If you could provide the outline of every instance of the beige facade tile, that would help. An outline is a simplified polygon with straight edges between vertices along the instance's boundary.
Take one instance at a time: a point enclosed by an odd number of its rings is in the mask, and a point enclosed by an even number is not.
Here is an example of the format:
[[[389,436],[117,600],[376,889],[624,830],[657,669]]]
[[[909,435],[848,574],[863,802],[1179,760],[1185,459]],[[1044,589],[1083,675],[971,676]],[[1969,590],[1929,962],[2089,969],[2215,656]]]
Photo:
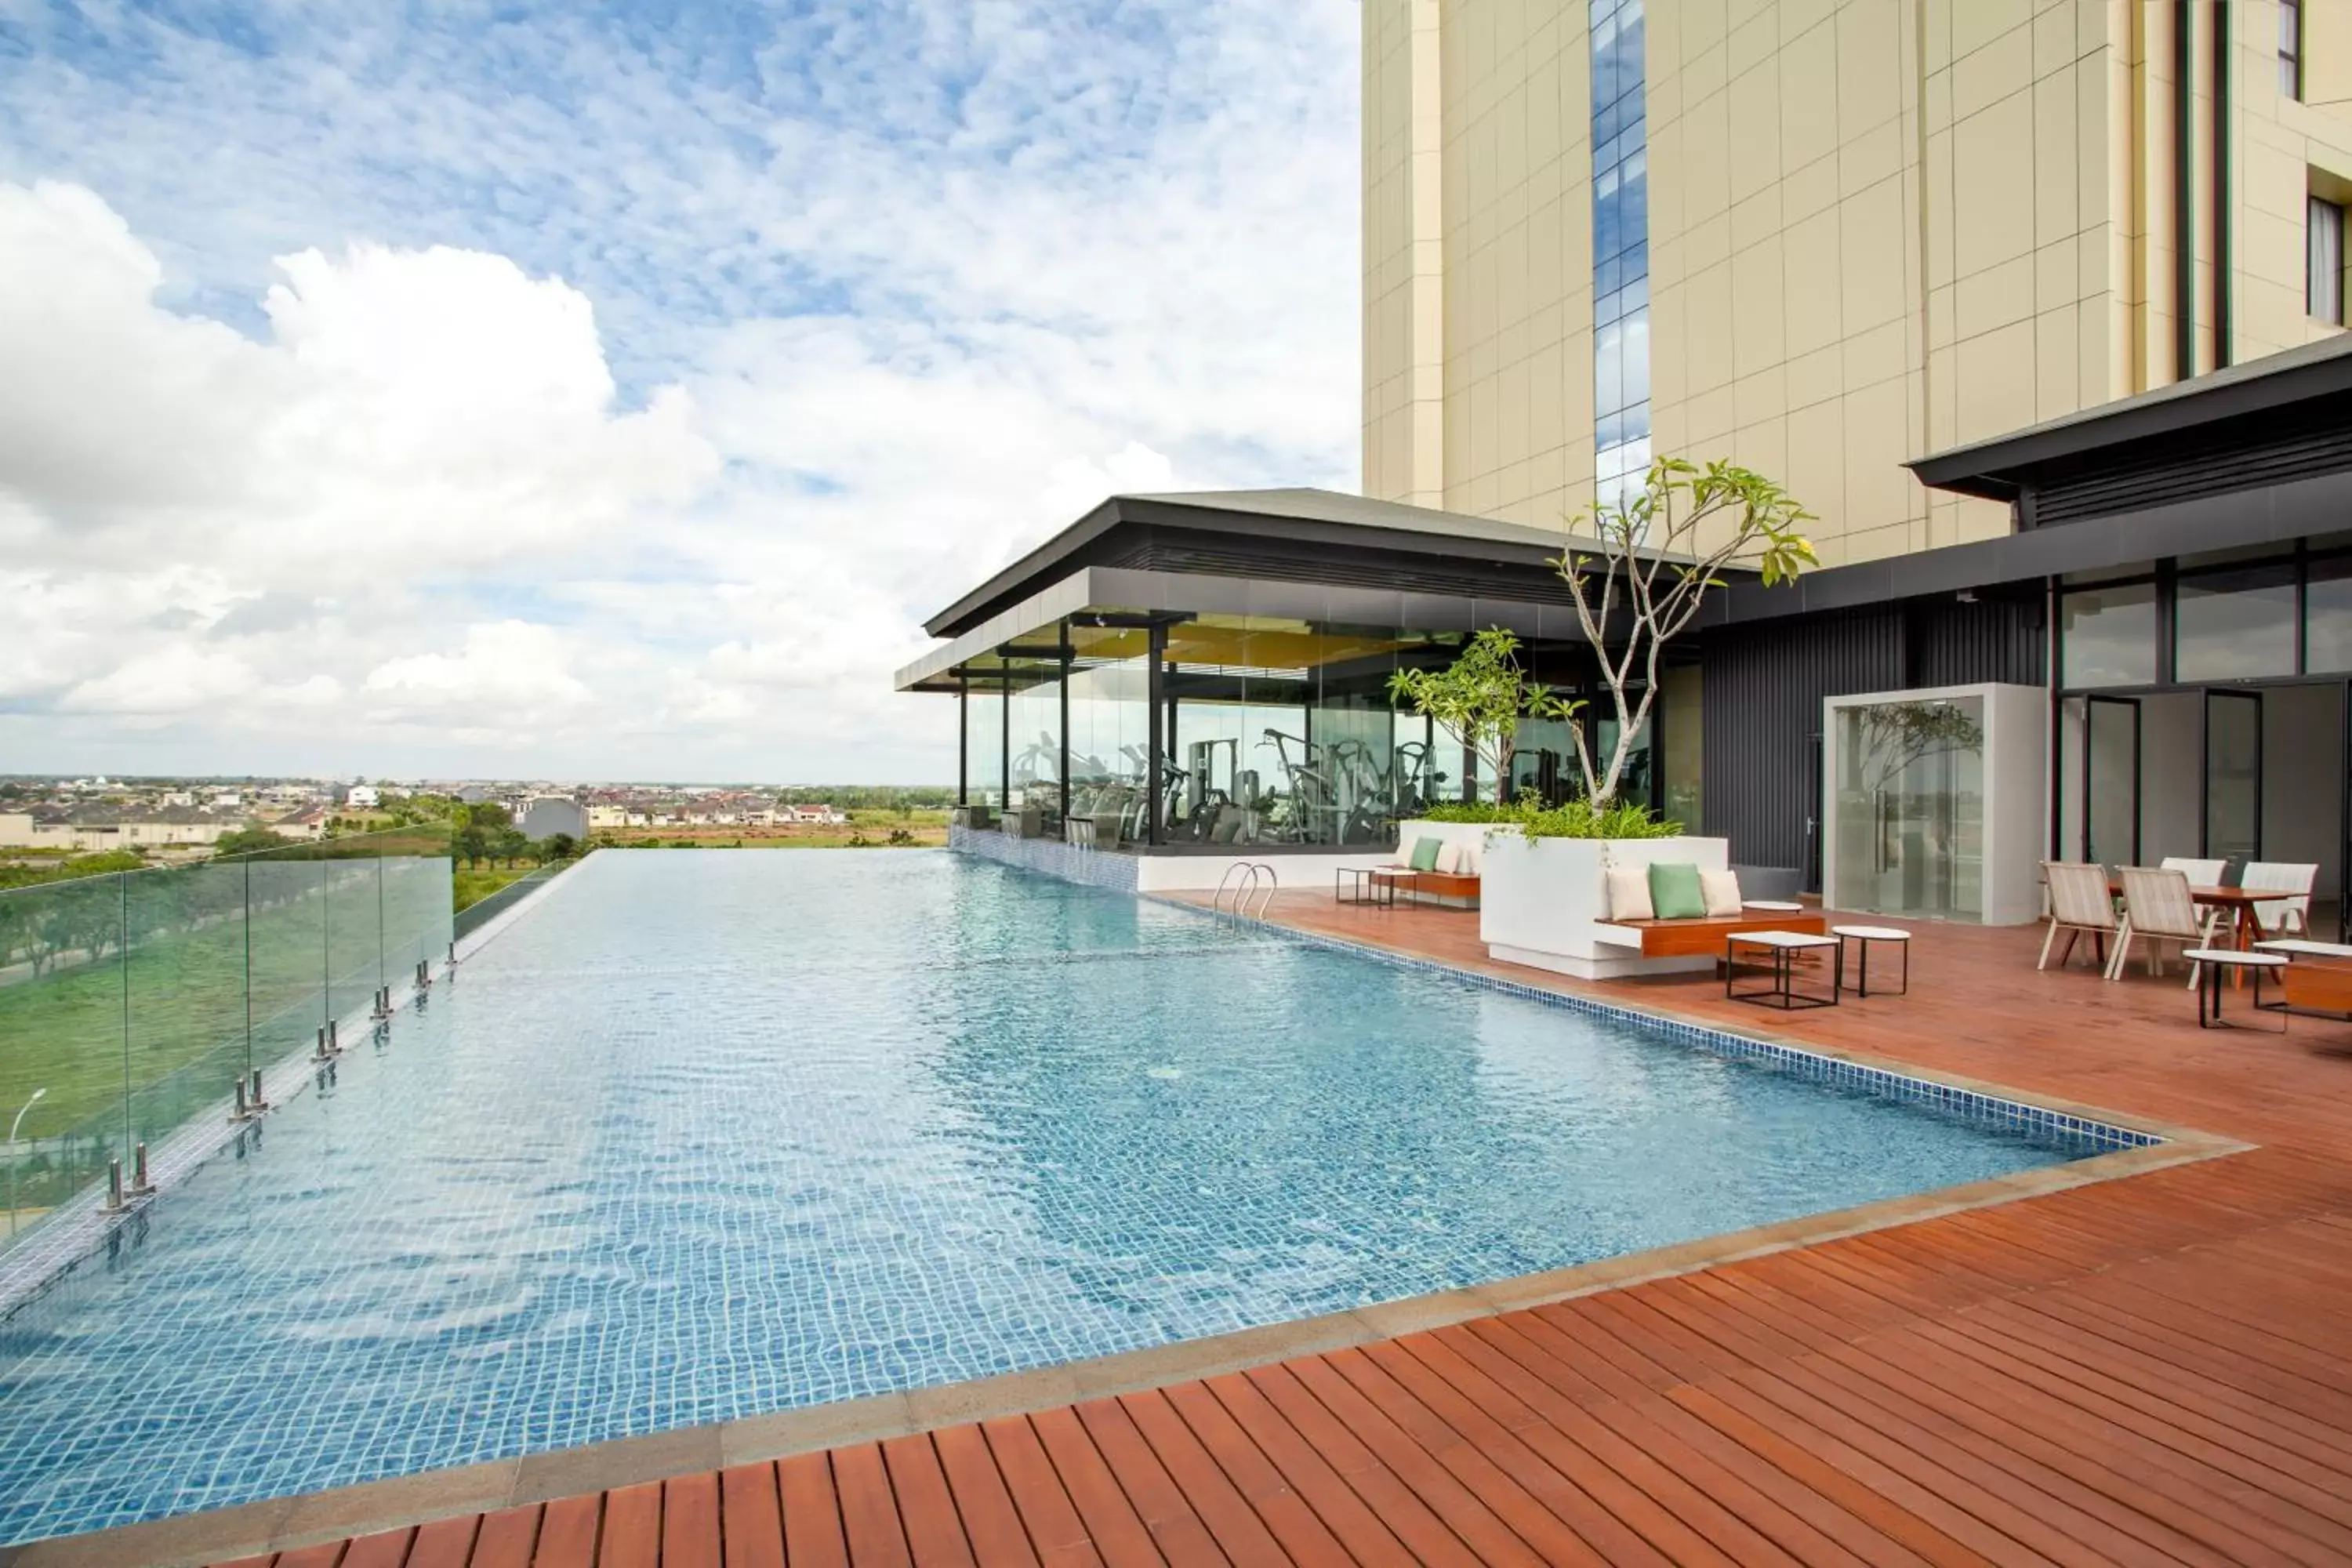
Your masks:
[[[1774,364],[1754,374],[1736,380],[1733,386],[1733,417],[1735,425],[1742,427],[1785,415],[1788,405],[1785,369],[1780,364]]]
[[[1838,141],[1837,41],[1834,27],[1822,24],[1795,36],[1780,49],[1778,58],[1778,88],[1780,115],[1779,153],[1781,168],[1802,167],[1835,152]]]
[[[1952,290],[1952,331],[1957,338],[1969,339],[2002,326],[2033,318],[2036,310],[2035,282],[2035,258],[2031,255],[1961,278]]]
[[[1734,79],[1770,60],[1778,48],[1780,37],[1778,18],[1770,6],[1758,9],[1745,19],[1733,22],[1728,40],[1728,70]]]
[[[2021,24],[1997,35],[1974,50],[1960,54],[1950,72],[1951,90],[1950,111],[1955,121],[1967,120],[2000,100],[2030,88],[2034,80],[2032,26],[2021,19]],[[1961,15],[1977,13],[1987,0],[1974,0],[1973,4],[1958,8]]]
[[[1785,368],[1786,404],[1791,411],[1824,402],[1834,402],[1845,390],[1843,345],[1833,344],[1810,353],[1791,355]]]
[[[2034,329],[2036,419],[2049,419],[2074,412],[2083,405],[2076,326],[2081,312],[2078,306],[2070,303],[2035,317]]]
[[[1832,153],[1790,173],[1779,187],[1783,222],[1791,224],[1834,208],[1839,194],[1839,158]]]
[[[1731,202],[1730,94],[1717,90],[1695,100],[1682,120],[1681,162],[1685,186],[1681,205],[1685,230],[1694,228],[1708,217],[1728,213]]]
[[[1861,331],[1897,319],[1905,313],[1907,282],[1904,271],[1906,236],[1900,180],[1890,178],[1843,201],[1839,211],[1843,326],[1847,332]]]
[[[2076,121],[2074,70],[2069,66],[2032,84],[2032,100],[2034,119],[2030,172],[2034,205],[2034,232],[2036,244],[2045,244],[2077,232],[2081,226],[2076,173],[2080,162],[2072,155]]]
[[[1738,426],[1733,433],[1728,455],[1741,465],[1769,476],[1780,476],[1789,473],[1788,439],[1785,417],[1774,417]]]
[[[1748,375],[1780,363],[1786,355],[1786,300],[1782,248],[1777,237],[1737,251],[1732,260],[1733,366],[1735,375]]]
[[[1894,121],[1902,110],[1903,81],[1914,69],[1906,60],[1900,36],[1902,6],[1893,4],[1847,4],[1836,16],[1838,121],[1843,137],[1850,143],[1861,133]]]
[[[2030,320],[1959,342],[1954,352],[1956,383],[1955,440],[1962,443],[1988,438],[2036,422],[2034,322]]]
[[[1732,264],[1725,260],[1691,276],[1681,290],[1683,315],[1678,324],[1654,311],[1653,341],[1679,328],[1684,339],[1689,385],[1695,394],[1727,386],[1734,374]]]
[[[2031,252],[2034,238],[2032,204],[2020,199],[2020,193],[2032,189],[2032,101],[2029,94],[2019,91],[1959,121],[1951,132],[1953,263],[1956,275],[1962,276]]]
[[[1780,80],[1774,61],[1769,58],[1733,77],[1727,94],[1728,196],[1733,204],[1752,196],[1776,184],[1780,174]]]
[[[1785,352],[1790,355],[1805,354],[1833,345],[1842,334],[1843,294],[1839,213],[1829,209],[1788,228],[1783,242],[1787,317]]]
[[[1930,0],[1929,11],[1942,10],[1948,18],[1949,47],[1956,62],[1963,62],[1986,48],[2002,46],[2031,24],[2032,10],[2031,0]]]
[[[2079,52],[2076,13],[2082,8],[2085,0],[2045,0],[2032,18],[2032,70],[2037,79],[2046,77],[2071,65]],[[2092,0],[2102,6],[2107,0]]]
[[[1910,364],[1905,349],[1911,323],[1898,319],[1864,331],[1850,331],[1840,345],[1843,389],[1850,391],[1867,388],[1905,376]]]
[[[1848,196],[1901,174],[1909,163],[1908,142],[1902,121],[1896,118],[1862,133],[1849,134],[1838,151],[1840,195]]]
[[[1783,222],[1780,185],[1777,183],[1767,187],[1753,196],[1735,204],[1730,215],[1730,244],[1735,253],[1767,240],[1782,229]]]
[[[2042,246],[2034,252],[2032,305],[2036,312],[2044,311],[2083,298],[2078,254],[2081,248],[2074,237],[2069,236]]]
[[[1684,450],[1688,457],[1711,447],[1721,450],[1735,427],[1732,389],[1727,385],[1696,395],[1682,405],[1687,424]]]

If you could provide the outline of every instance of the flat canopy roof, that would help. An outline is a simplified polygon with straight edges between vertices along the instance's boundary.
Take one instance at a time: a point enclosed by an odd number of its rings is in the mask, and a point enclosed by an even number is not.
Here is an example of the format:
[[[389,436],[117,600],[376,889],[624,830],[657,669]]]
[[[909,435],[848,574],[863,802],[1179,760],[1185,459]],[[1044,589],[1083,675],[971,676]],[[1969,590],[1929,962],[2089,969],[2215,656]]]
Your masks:
[[[1553,529],[1412,506],[1312,488],[1114,495],[924,622],[932,637],[955,637],[1084,565],[1141,566],[1134,546],[1146,530],[1176,531],[1199,541],[1218,538],[1234,548],[1235,574],[1246,574],[1252,551],[1265,558],[1269,576],[1296,575],[1274,564],[1285,550],[1295,563],[1301,546],[1354,548],[1395,555],[1436,557],[1458,563],[1484,563],[1515,575],[1549,574],[1550,562],[1570,548],[1599,549],[1592,539]]]
[[[2130,442],[2179,437],[2222,422],[2352,391],[2352,333],[2341,333],[2056,418],[2023,429],[1909,461],[1905,465],[1929,487],[2000,500],[2011,500],[2038,471],[2060,469]]]

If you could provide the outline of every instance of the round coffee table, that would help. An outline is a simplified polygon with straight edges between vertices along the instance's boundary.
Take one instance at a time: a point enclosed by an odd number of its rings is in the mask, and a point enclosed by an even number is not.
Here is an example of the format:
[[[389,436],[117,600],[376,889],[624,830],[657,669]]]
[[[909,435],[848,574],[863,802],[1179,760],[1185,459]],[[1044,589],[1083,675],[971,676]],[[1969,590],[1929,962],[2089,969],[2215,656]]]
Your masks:
[[[1859,946],[1855,994],[1868,996],[1868,969],[1870,947],[1874,942],[1890,942],[1897,945],[1902,952],[1902,984],[1896,994],[1907,994],[1908,942],[1912,933],[1899,928],[1863,925],[1837,925],[1830,932],[1841,942],[1853,941]]]

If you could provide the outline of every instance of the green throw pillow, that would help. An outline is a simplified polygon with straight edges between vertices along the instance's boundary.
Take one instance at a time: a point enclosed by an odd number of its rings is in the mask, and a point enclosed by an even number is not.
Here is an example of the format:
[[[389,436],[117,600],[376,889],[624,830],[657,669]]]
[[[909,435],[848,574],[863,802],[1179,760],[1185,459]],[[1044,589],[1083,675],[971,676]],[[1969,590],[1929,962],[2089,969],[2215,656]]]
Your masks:
[[[1659,919],[1704,918],[1706,909],[1696,866],[1693,863],[1653,863],[1648,868],[1648,879],[1654,916]]]
[[[1442,845],[1436,838],[1423,837],[1415,840],[1408,862],[1411,868],[1417,871],[1433,871]]]

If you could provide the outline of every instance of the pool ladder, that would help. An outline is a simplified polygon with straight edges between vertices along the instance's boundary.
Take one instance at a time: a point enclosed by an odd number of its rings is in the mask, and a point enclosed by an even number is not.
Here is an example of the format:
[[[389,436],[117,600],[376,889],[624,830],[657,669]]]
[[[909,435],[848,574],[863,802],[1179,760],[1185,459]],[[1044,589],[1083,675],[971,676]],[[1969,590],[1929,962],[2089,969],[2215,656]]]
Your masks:
[[[1237,861],[1228,867],[1213,899],[1213,910],[1223,910],[1228,891],[1233,894],[1234,900],[1230,913],[1259,919],[1279,888],[1276,869],[1268,862],[1249,863]],[[1259,899],[1255,910],[1251,909],[1249,900],[1254,894]]]

